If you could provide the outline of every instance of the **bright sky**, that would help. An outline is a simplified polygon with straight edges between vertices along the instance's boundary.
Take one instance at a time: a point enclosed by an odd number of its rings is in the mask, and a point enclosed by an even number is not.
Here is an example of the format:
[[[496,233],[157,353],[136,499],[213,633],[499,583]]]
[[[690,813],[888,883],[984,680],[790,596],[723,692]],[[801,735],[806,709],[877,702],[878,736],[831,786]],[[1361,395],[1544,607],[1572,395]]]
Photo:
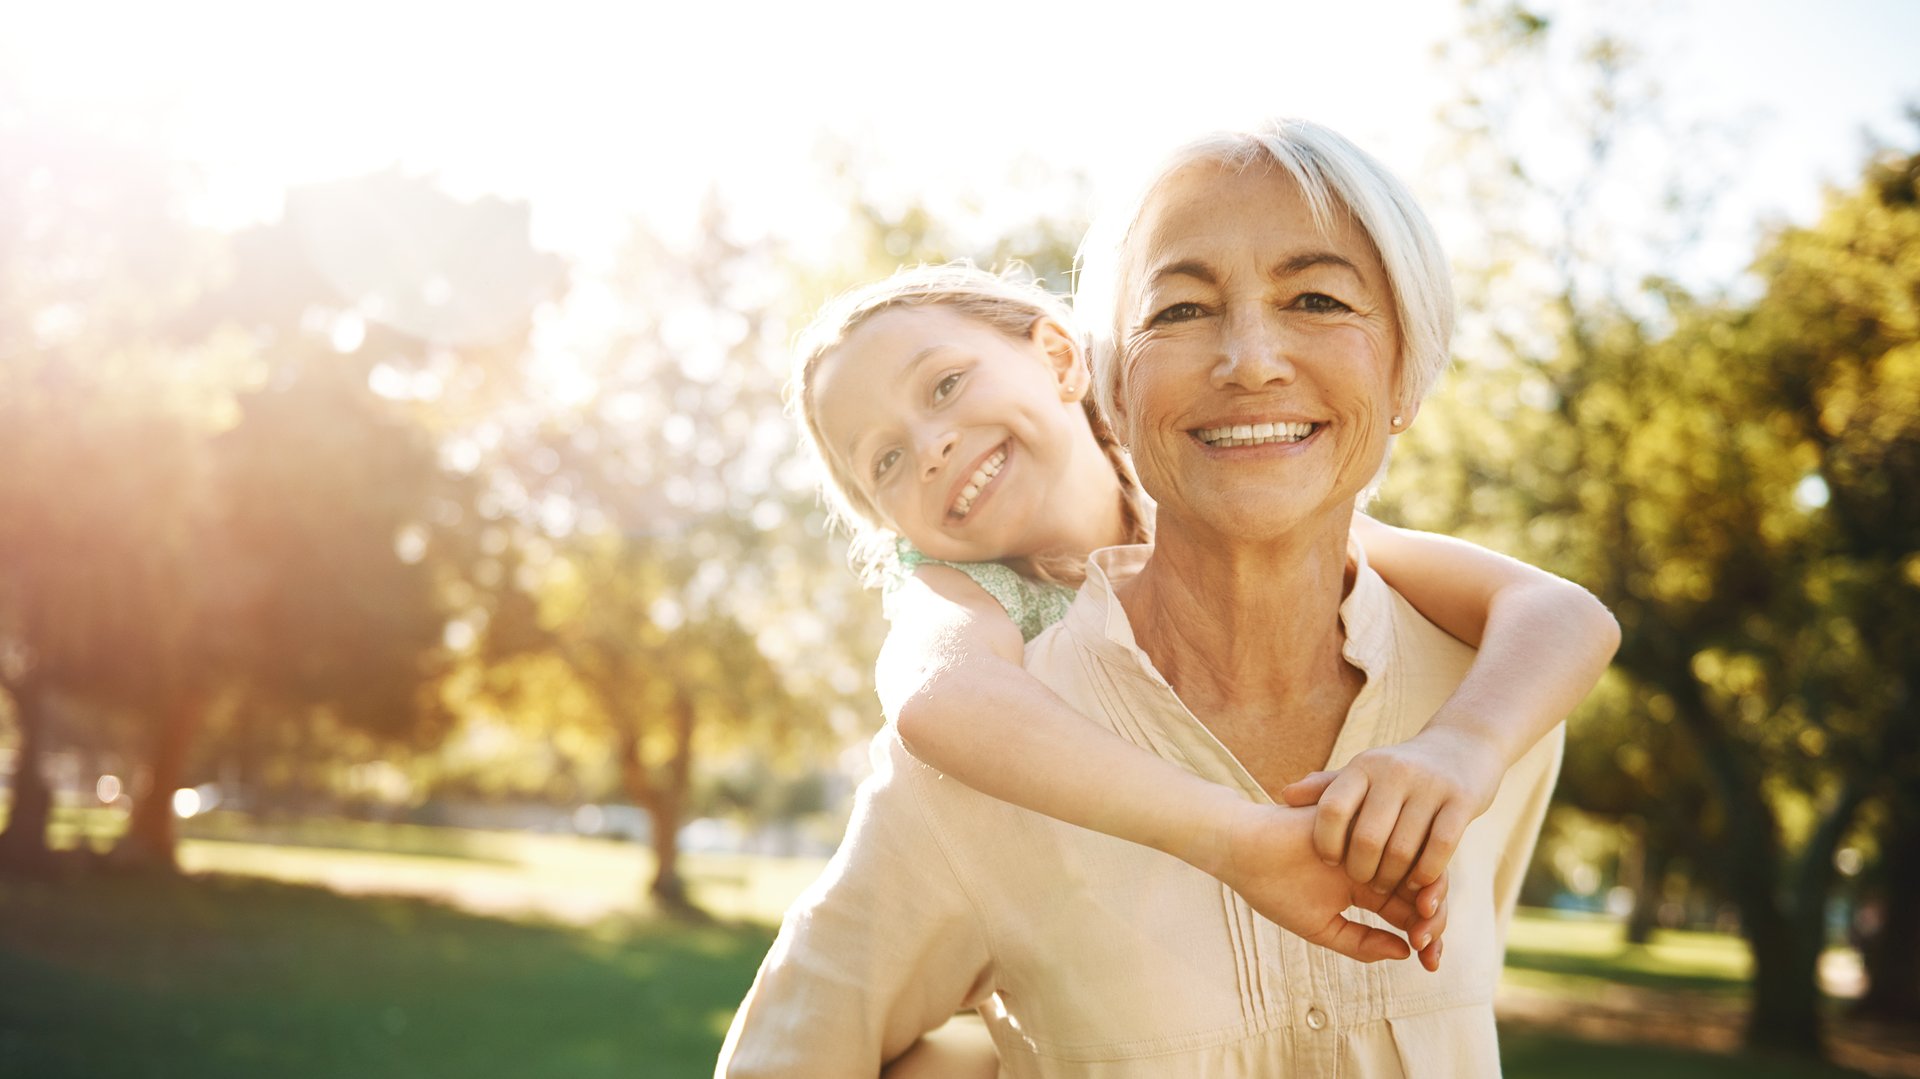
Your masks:
[[[496,193],[532,202],[536,243],[592,261],[640,214],[668,226],[689,219],[706,190],[718,187],[751,226],[825,243],[818,148],[831,137],[854,145],[862,182],[875,197],[996,198],[1024,158],[1102,178],[1122,175],[1194,131],[1288,113],[1329,122],[1406,173],[1419,168],[1446,93],[1431,47],[1458,27],[1456,6],[1440,0],[1300,4],[1284,0],[1178,0],[1154,5],[982,0],[942,6],[878,0],[829,3],[430,4],[361,0],[302,5],[203,0],[157,3],[22,4],[0,17],[0,73],[19,77],[39,111],[107,113],[166,139],[203,169],[205,215],[224,224],[276,215],[284,186],[392,166],[435,174],[458,194]],[[1607,7],[1653,56],[1677,115],[1751,124],[1747,159],[1728,200],[1744,221],[1765,213],[1810,217],[1822,182],[1848,179],[1859,162],[1864,128],[1910,142],[1899,107],[1920,97],[1920,4],[1881,0],[1805,3],[1682,0],[1653,7]]]

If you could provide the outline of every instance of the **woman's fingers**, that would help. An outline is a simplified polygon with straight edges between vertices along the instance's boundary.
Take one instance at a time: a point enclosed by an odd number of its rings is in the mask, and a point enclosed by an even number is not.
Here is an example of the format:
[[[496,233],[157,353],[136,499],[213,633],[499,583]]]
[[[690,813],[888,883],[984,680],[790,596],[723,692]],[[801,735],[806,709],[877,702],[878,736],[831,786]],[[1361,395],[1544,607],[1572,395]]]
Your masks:
[[[1350,920],[1343,916],[1336,916],[1321,934],[1307,938],[1310,942],[1362,962],[1373,962],[1406,958],[1412,953],[1408,943],[1399,936],[1389,931]]]
[[[1441,909],[1445,902],[1450,888],[1450,874],[1442,872],[1436,881],[1417,889],[1412,887],[1411,882],[1403,886],[1397,894],[1410,898],[1421,915],[1425,917],[1432,917]]]
[[[1442,942],[1449,920],[1449,908],[1445,900],[1447,883],[1444,879],[1416,893],[1412,904],[1423,916],[1408,929],[1408,936],[1423,966],[1430,972],[1437,971]],[[1410,889],[1402,888],[1400,895],[1405,896]]]
[[[1304,807],[1319,802],[1325,791],[1340,773],[1336,771],[1316,771],[1284,787],[1280,793],[1283,803],[1292,807]]]

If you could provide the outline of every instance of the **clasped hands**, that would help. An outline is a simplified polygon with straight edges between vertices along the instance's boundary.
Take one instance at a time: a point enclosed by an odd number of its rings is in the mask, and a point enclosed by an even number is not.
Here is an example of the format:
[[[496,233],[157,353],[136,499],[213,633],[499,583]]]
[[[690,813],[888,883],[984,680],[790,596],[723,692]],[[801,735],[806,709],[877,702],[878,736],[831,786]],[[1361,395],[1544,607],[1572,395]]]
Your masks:
[[[1225,862],[1216,876],[1249,902],[1255,911],[1306,940],[1365,963],[1417,954],[1425,970],[1438,970],[1447,920],[1448,865],[1469,823],[1490,805],[1503,774],[1496,757],[1469,736],[1431,728],[1407,742],[1366,751],[1338,770],[1311,773],[1282,790],[1283,805],[1247,803],[1228,827]],[[1375,913],[1405,936],[1347,918],[1345,910],[1354,906]]]

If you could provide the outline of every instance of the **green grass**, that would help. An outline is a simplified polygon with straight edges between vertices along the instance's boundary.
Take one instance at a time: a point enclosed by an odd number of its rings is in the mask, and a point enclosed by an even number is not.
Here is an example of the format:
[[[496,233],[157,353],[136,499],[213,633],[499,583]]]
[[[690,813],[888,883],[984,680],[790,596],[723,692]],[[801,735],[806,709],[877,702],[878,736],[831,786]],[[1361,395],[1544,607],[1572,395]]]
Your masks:
[[[478,917],[420,899],[348,898],[312,887],[228,877],[175,879],[107,878],[57,884],[0,879],[0,1075],[37,1077],[126,1076],[219,1079],[230,1076],[485,1077],[697,1076],[709,1073],[722,1034],[771,938],[765,928],[610,922],[591,930]]]
[[[1648,945],[1629,945],[1618,920],[1524,909],[1516,916],[1509,932],[1505,979],[1509,984],[1571,993],[1586,991],[1601,983],[1667,991],[1701,993],[1730,999],[1745,995],[1751,957],[1742,941],[1724,934],[1660,930]]]
[[[182,862],[201,875],[177,879],[99,875],[52,883],[0,877],[0,1077],[383,1077],[691,1077],[708,1075],[726,1026],[767,947],[778,912],[817,874],[821,863],[734,856],[692,856],[686,866],[695,898],[729,921],[699,927],[647,918],[635,901],[651,867],[645,853],[632,845],[573,838],[326,822],[263,833],[241,821],[201,821],[181,849]],[[1619,984],[1738,1010],[1747,956],[1738,940],[1709,934],[1662,933],[1648,948],[1627,948],[1614,922],[1522,911],[1512,928],[1508,985],[1578,1000]],[[1502,1032],[1506,1074],[1513,1079],[1623,1075],[1824,1079],[1858,1073],[1651,1047],[1596,1043],[1530,1024]],[[422,898],[338,894],[319,885],[366,889],[384,886],[510,910],[601,913],[578,924],[483,916]]]

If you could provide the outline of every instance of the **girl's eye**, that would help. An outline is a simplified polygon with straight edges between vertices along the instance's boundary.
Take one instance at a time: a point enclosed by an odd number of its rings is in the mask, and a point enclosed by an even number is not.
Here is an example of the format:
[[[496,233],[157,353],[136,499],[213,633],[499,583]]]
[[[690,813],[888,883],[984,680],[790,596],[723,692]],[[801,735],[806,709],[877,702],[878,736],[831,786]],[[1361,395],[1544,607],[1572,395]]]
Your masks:
[[[1350,310],[1349,306],[1337,299],[1328,295],[1320,293],[1306,293],[1299,297],[1296,302],[1300,307],[1308,311],[1319,312],[1333,312]]]
[[[935,401],[942,401],[953,393],[961,379],[960,373],[956,372],[946,376],[939,381],[934,388],[933,397]]]
[[[890,449],[882,454],[874,463],[873,472],[873,479],[877,481],[884,478],[885,476],[898,461],[901,455],[901,451],[897,449]]]
[[[1186,321],[1200,317],[1203,313],[1203,309],[1197,303],[1189,302],[1182,302],[1173,304],[1154,315],[1151,321],[1155,324]]]

